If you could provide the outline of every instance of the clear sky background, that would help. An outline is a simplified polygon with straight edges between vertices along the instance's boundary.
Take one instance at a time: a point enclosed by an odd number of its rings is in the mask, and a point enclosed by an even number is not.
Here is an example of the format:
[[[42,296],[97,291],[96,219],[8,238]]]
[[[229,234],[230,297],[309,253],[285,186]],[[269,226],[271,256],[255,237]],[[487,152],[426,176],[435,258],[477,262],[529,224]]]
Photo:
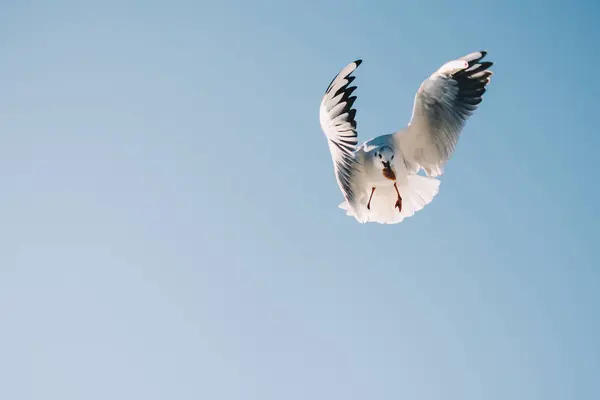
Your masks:
[[[600,2],[582,1],[285,1],[3,1],[0,9],[0,398],[10,400],[202,399],[211,400],[517,400],[600,399],[600,263],[598,253],[599,191],[595,176],[598,157]],[[431,205],[399,225],[359,224],[336,207],[343,199],[336,184],[327,145],[318,123],[318,106],[324,90],[341,67],[359,57],[365,61],[357,71],[359,136],[362,140],[403,127],[410,119],[413,97],[421,81],[444,62],[482,48],[488,51],[496,72],[480,110],[470,120],[442,180],[441,191]]]

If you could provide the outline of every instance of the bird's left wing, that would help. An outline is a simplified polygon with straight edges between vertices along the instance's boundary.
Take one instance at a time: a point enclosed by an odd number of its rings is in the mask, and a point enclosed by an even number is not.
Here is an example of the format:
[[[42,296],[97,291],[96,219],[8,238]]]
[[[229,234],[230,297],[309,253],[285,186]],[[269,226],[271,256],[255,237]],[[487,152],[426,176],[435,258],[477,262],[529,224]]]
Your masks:
[[[352,94],[357,86],[349,86],[355,78],[350,74],[362,63],[360,59],[345,66],[331,82],[322,99],[320,106],[320,125],[327,138],[334,166],[337,181],[347,201],[352,204],[358,194],[356,192],[354,178],[358,170],[358,164],[354,154],[358,141],[355,116],[357,111],[352,107],[356,99]]]
[[[445,165],[453,153],[461,132],[467,120],[478,107],[492,74],[488,69],[492,66],[493,62],[481,61],[486,55],[486,51],[478,51],[446,63],[422,83],[415,97],[412,117],[407,129],[397,132],[394,137],[401,150],[405,160],[413,170],[424,169],[428,175],[433,176],[441,175]]]

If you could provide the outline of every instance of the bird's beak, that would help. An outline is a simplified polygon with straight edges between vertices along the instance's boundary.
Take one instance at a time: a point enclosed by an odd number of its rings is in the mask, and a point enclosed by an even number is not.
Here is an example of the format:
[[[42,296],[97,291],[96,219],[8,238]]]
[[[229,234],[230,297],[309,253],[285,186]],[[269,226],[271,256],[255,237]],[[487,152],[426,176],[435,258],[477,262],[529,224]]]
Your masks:
[[[396,180],[396,176],[394,172],[391,167],[390,162],[383,162],[384,167],[383,172],[384,177],[391,180]]]

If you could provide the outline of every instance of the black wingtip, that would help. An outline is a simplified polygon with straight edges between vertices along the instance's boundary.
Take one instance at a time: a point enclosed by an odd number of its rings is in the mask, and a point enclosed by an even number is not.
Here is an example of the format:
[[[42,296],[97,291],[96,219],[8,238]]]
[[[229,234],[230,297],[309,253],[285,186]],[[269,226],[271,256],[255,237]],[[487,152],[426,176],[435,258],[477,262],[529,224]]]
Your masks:
[[[481,59],[480,57],[480,62],[481,64],[485,64],[487,69],[492,68],[490,67],[494,66],[494,62],[492,61],[485,61],[481,62],[482,59],[486,56],[488,52],[485,50],[481,50],[480,52],[482,55]]]
[[[357,67],[361,65],[363,61],[361,60],[363,59],[359,59],[355,61],[354,62],[356,66]]]

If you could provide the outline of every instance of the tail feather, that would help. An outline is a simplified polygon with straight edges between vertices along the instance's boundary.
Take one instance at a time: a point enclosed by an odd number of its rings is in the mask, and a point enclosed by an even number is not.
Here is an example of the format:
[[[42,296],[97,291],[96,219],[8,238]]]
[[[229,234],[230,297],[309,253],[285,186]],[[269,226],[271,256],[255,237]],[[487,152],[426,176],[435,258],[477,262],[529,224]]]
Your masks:
[[[399,189],[402,199],[402,210],[400,213],[394,206],[397,196],[394,187],[377,188],[371,204],[371,209],[367,210],[365,202],[351,206],[345,201],[339,205],[339,208],[346,210],[347,215],[355,217],[360,223],[375,222],[383,224],[395,224],[401,222],[406,218],[410,217],[430,203],[439,192],[440,181],[435,178],[417,175],[410,175],[404,185],[399,185]]]

